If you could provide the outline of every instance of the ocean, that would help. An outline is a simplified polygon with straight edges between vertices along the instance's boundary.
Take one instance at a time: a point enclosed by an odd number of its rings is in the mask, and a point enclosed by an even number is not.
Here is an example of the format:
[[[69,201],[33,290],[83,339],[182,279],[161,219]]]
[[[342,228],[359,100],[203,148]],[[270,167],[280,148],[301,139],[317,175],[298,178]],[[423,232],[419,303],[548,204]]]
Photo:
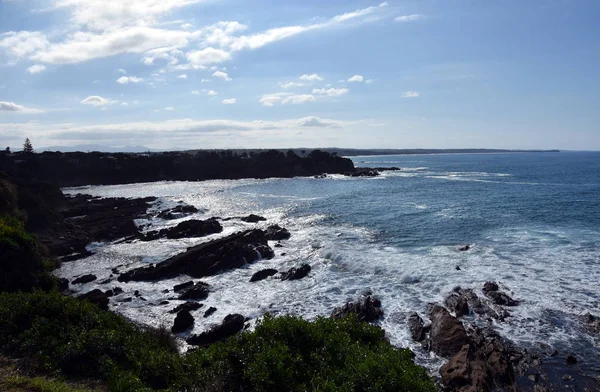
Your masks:
[[[261,260],[244,268],[201,279],[211,285],[211,293],[201,309],[193,313],[196,319],[193,333],[199,333],[232,312],[256,319],[265,313],[299,315],[309,319],[330,314],[333,309],[369,290],[381,299],[385,316],[379,323],[393,344],[414,349],[418,361],[435,372],[442,362],[411,341],[406,322],[407,313],[415,311],[425,317],[428,303],[441,303],[454,287],[473,288],[478,294],[486,281],[498,281],[502,290],[522,303],[510,310],[511,316],[504,321],[493,321],[493,326],[505,337],[530,348],[544,342],[563,352],[576,353],[592,366],[599,364],[600,337],[593,337],[583,329],[579,316],[588,312],[600,316],[600,152],[564,152],[556,153],[469,154],[351,157],[358,167],[400,167],[402,171],[387,171],[377,178],[356,178],[333,175],[323,178],[220,180],[200,182],[168,182],[107,186],[93,186],[64,189],[65,193],[85,193],[106,197],[160,197],[151,210],[160,211],[182,201],[200,208],[200,213],[184,218],[237,217],[253,213],[266,217],[269,221],[253,225],[235,219],[222,222],[225,232],[204,238],[126,243],[95,243],[88,247],[97,253],[86,259],[64,264],[57,274],[70,279],[87,272],[98,275],[98,281],[72,288],[82,292],[119,286],[126,292],[111,300],[110,308],[142,324],[171,326],[174,316],[167,312],[181,301],[158,305],[170,296],[162,291],[190,279],[182,277],[157,283],[97,283],[109,278],[113,267],[123,270],[163,260],[193,245],[240,230],[278,223],[293,234],[272,260]],[[285,270],[305,262],[313,266],[308,278],[296,281],[266,280],[250,284],[251,274],[265,268]],[[137,224],[154,229],[176,225],[182,220],[140,219]],[[143,298],[121,303],[118,299],[131,296],[136,289]],[[206,320],[201,315],[211,305],[219,310]],[[467,252],[457,250],[463,244],[473,245]]]

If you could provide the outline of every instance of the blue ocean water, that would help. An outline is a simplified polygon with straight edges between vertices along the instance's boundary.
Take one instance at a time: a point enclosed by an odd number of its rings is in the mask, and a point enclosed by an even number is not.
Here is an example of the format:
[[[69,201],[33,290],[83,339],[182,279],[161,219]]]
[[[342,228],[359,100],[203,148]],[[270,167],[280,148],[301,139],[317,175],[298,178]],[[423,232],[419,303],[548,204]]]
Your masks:
[[[413,347],[420,361],[434,369],[440,364],[411,341],[406,324],[406,315],[413,310],[425,316],[428,303],[440,303],[455,286],[474,288],[479,294],[484,281],[496,280],[504,291],[522,302],[505,322],[494,321],[492,325],[507,337],[527,346],[545,342],[561,350],[579,353],[597,366],[600,339],[585,332],[578,317],[588,312],[600,316],[600,152],[540,153],[386,156],[353,157],[356,166],[399,167],[403,170],[386,172],[376,178],[352,178],[334,175],[324,179],[309,178],[192,182],[174,182],[79,188],[65,191],[89,193],[100,196],[159,196],[158,209],[182,201],[203,209],[195,218],[212,216],[233,217],[255,212],[268,218],[267,224],[277,223],[288,228],[293,237],[277,250],[277,258],[205,279],[214,288],[205,305],[217,307],[216,320],[235,311],[255,318],[267,312],[298,314],[309,318],[330,313],[333,308],[369,289],[381,298],[386,316],[380,323],[394,344]],[[134,266],[156,262],[206,239],[189,239],[127,244],[94,244],[97,254],[82,261],[64,264],[60,276],[71,277],[94,271],[102,281],[114,266]],[[263,268],[285,269],[306,262],[314,268],[308,278],[294,282],[266,281],[249,284],[249,276]],[[172,323],[165,307],[113,302],[114,309],[146,324]],[[135,283],[123,288],[127,291],[139,290],[150,302],[164,300],[162,290],[186,278],[160,283]],[[253,226],[237,220],[224,222],[224,234]],[[152,219],[138,222],[163,228],[179,222]],[[215,320],[197,319],[196,333]],[[471,244],[473,249],[460,253],[458,245]],[[82,291],[96,288],[97,282],[82,287]]]

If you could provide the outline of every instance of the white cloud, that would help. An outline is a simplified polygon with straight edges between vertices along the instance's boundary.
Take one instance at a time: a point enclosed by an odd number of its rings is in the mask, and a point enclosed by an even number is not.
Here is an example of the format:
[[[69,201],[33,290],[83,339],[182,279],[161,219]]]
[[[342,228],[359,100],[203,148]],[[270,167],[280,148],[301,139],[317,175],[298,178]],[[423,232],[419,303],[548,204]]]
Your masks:
[[[189,64],[192,68],[201,69],[205,69],[207,65],[219,63],[226,61],[231,59],[231,55],[228,52],[210,47],[204,49],[187,53],[186,56],[189,62]]]
[[[285,89],[296,87],[301,87],[305,85],[302,83],[301,83],[290,81],[291,82],[284,83],[280,83],[280,86]]]
[[[309,74],[305,74],[299,77],[300,80],[310,82],[321,81],[325,80],[317,74],[307,75]]]
[[[187,75],[186,74],[182,74],[178,76],[179,79],[183,79],[183,80],[187,79]]]
[[[184,23],[186,24],[181,24],[180,27],[185,30],[188,30],[193,28],[194,27],[193,25],[189,23]]]
[[[346,81],[351,82],[359,82],[359,83],[364,81],[364,77],[361,75],[355,75],[353,76]]]
[[[127,106],[130,105],[126,102],[123,102],[122,101],[121,106]]]
[[[221,102],[224,104],[236,104],[237,102],[236,98],[232,98],[230,99],[225,99]]]
[[[165,107],[164,110],[167,111],[174,111],[175,109],[176,108],[172,107],[168,106],[170,107]]]
[[[314,102],[316,99],[314,95],[308,94],[295,94],[284,92],[268,94],[263,95],[259,101],[264,106],[268,107],[272,107],[279,103],[284,104],[301,104],[310,102]]]
[[[200,95],[200,91],[197,90],[193,90],[191,93],[191,94],[196,95]]]
[[[213,90],[209,90],[207,93],[208,96],[215,96],[219,94]]]
[[[276,93],[274,94],[269,94],[263,95],[259,102],[263,104],[264,106],[268,107],[272,107],[277,103],[279,103],[282,99],[284,97],[288,95],[292,95],[289,93]]]
[[[217,71],[212,74],[212,76],[226,81],[230,81],[232,80],[226,72],[221,71]]]
[[[420,20],[424,18],[424,15],[418,14],[413,14],[409,15],[404,15],[394,18],[395,21],[400,22],[408,22]]]
[[[49,44],[49,41],[43,33],[39,32],[22,31],[18,32],[11,31],[6,33],[0,34],[0,48],[6,50],[9,55],[17,59],[28,56],[40,50],[47,48]]]
[[[364,82],[367,84],[371,84],[375,81],[373,79],[369,79]]]
[[[135,84],[143,82],[144,80],[143,78],[139,78],[134,76],[123,76],[116,80],[117,83],[122,84],[134,83]]]
[[[205,78],[201,79],[201,83],[207,83],[211,81],[208,79],[203,79]]]
[[[402,94],[402,98],[414,98],[419,97],[419,93],[415,91],[409,91],[411,90],[407,91]]]
[[[126,74],[127,73],[126,70],[119,68],[121,69],[117,69],[117,73],[118,72],[122,74]]]
[[[313,89],[312,92],[314,94],[318,94],[325,95],[333,97],[341,96],[347,94],[350,90],[346,88],[337,89],[335,88],[331,88],[327,89],[323,88],[324,89]]]
[[[28,108],[22,105],[19,105],[13,102],[0,101],[0,112],[10,112],[30,114],[36,114],[45,113],[45,110],[38,109]]]
[[[316,100],[314,96],[309,94],[301,94],[297,95],[291,95],[287,97],[284,98],[282,102],[284,104],[302,104],[310,102],[314,102]]]
[[[42,72],[47,69],[46,68],[44,65],[36,65],[38,64],[31,66],[26,70],[31,74],[34,74]]]
[[[101,97],[102,96],[90,96],[79,102],[82,104],[100,107],[112,104],[118,102],[113,100]]]

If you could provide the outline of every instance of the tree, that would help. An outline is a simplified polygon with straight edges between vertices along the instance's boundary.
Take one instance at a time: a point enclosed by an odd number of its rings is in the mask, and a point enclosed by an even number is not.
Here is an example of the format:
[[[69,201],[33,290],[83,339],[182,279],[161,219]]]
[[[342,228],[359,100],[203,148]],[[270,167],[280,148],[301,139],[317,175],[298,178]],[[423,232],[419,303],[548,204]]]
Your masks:
[[[24,143],[23,146],[23,152],[26,153],[33,153],[34,151],[34,150],[30,141],[29,138],[26,138]]]

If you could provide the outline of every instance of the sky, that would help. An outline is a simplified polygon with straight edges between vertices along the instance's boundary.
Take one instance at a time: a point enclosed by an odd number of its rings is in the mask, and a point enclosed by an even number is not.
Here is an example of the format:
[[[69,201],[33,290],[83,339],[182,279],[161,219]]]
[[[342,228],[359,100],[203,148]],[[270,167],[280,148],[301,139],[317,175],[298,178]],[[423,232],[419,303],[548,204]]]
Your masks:
[[[92,145],[118,147],[139,146],[155,149],[330,147],[363,148],[488,148],[600,150],[600,0],[587,0],[301,0],[0,0],[0,145],[19,149],[27,136],[35,147]]]

